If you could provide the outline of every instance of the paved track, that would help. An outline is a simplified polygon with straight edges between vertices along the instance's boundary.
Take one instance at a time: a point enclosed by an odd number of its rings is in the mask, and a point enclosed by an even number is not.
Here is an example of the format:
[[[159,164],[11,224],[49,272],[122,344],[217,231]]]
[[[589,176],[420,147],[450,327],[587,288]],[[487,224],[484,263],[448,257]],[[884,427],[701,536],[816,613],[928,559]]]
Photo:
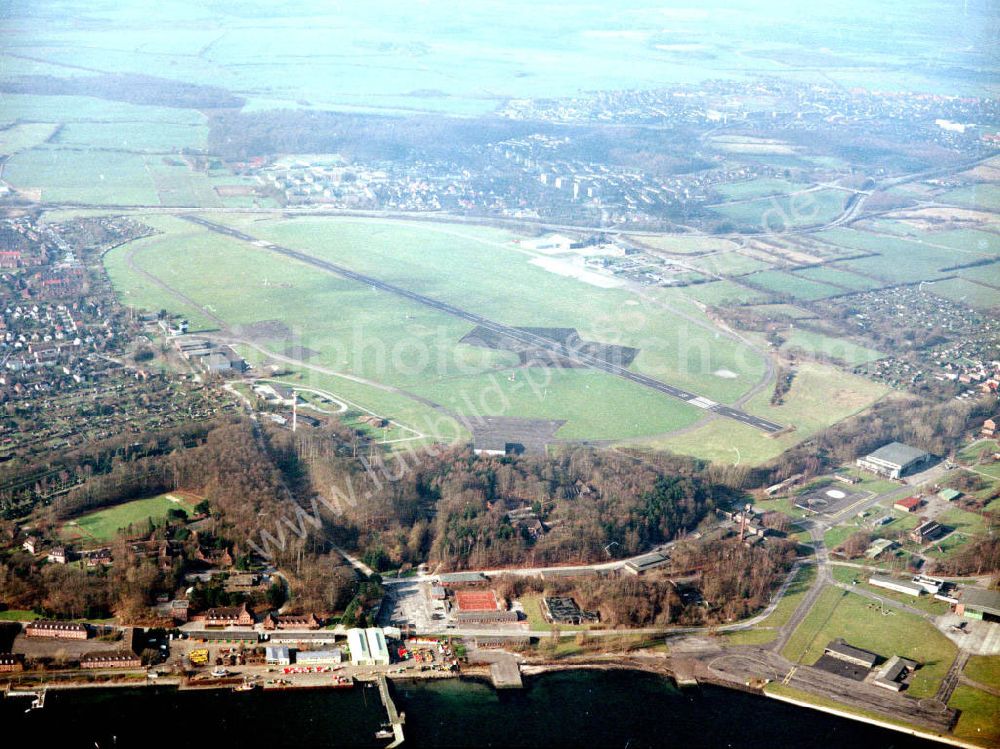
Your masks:
[[[628,369],[612,362],[591,355],[570,345],[514,327],[505,325],[447,303],[423,295],[298,251],[258,239],[236,229],[189,214],[183,218],[215,232],[253,244],[259,247],[407,299],[483,327],[493,332],[507,336],[528,346],[539,348],[589,367],[617,376],[768,433],[782,431],[783,426],[732,407],[719,404],[690,392]]]

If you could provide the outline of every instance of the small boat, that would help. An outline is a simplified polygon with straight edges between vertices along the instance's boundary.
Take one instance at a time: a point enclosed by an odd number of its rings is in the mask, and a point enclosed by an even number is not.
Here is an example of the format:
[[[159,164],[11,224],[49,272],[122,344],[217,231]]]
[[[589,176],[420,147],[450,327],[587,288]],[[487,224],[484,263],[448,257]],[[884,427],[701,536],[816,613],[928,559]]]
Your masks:
[[[223,667],[215,667],[210,673],[211,676],[217,678],[222,678],[230,675],[227,669]]]
[[[393,738],[394,736],[393,732],[388,730],[379,730],[375,735],[375,739],[386,739]]]
[[[233,692],[237,692],[252,691],[257,688],[257,684],[250,680],[244,680],[241,684],[233,688]]]

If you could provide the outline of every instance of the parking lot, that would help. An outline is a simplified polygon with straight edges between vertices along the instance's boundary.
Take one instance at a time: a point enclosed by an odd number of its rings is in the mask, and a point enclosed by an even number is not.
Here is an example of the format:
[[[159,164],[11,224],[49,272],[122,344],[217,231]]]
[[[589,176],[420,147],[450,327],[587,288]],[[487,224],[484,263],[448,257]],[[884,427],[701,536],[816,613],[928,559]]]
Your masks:
[[[383,605],[379,624],[403,627],[409,626],[420,632],[443,629],[453,625],[444,601],[431,598],[431,583],[428,579],[412,578],[389,582],[386,586],[386,599]]]

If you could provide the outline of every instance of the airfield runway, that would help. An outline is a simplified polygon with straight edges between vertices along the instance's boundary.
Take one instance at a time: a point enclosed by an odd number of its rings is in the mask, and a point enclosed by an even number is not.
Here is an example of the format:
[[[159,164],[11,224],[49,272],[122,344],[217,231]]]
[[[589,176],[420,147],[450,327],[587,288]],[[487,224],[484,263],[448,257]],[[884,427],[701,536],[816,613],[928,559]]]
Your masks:
[[[569,345],[520,328],[505,325],[447,303],[431,298],[307,254],[253,237],[236,229],[189,214],[183,218],[210,230],[336,274],[343,277],[407,299],[478,325],[495,333],[510,337],[526,345],[543,349],[591,368],[623,378],[708,411],[753,427],[767,433],[775,433],[784,429],[781,425],[714,401],[631,370],[607,360],[590,355]]]

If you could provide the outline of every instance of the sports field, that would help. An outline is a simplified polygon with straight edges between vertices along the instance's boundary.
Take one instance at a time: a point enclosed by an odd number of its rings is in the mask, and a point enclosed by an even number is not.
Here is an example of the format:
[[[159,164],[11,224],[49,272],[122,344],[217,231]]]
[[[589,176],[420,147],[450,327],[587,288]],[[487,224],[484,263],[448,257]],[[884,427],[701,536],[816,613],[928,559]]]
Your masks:
[[[157,522],[165,518],[170,510],[179,509],[190,515],[198,499],[182,493],[178,493],[131,501],[87,514],[62,524],[58,531],[59,536],[63,541],[83,544],[94,543],[105,543],[113,540],[120,531],[132,527],[137,532],[145,530],[150,520]]]

